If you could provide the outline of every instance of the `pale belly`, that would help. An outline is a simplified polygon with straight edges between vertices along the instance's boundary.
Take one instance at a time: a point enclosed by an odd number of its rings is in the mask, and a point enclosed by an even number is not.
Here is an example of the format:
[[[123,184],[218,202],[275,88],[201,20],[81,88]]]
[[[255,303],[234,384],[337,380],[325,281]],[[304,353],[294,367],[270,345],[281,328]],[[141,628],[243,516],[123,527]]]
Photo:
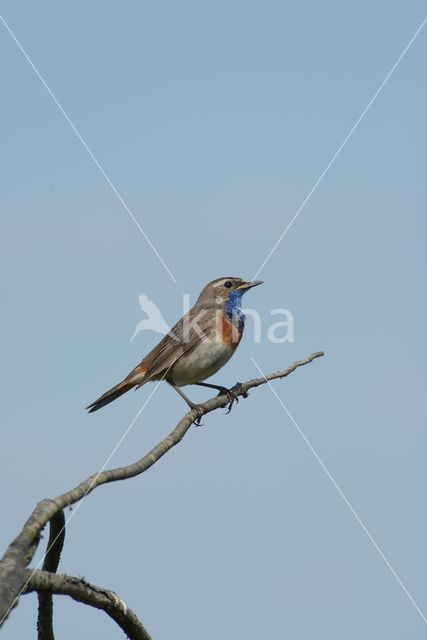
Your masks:
[[[218,339],[213,339],[208,341],[200,343],[192,352],[185,356],[181,356],[171,370],[170,375],[170,379],[175,385],[180,387],[202,381],[215,374],[231,357],[235,351],[236,346],[228,346]]]

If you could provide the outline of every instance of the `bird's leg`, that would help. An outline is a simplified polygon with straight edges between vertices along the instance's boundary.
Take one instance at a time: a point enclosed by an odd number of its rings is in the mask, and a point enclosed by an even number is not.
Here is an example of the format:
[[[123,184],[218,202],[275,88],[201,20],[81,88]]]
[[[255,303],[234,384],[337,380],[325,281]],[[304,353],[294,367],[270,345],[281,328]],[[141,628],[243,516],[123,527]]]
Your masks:
[[[239,399],[235,392],[223,386],[207,383],[202,382],[194,383],[194,384],[205,387],[215,389],[219,391],[219,395],[226,395],[229,401],[229,404],[227,408],[227,413],[229,413],[233,406],[234,402],[238,403]]]
[[[193,410],[197,410],[198,416],[194,422],[195,426],[202,426],[202,423],[200,421],[203,414],[203,410],[201,406],[192,402],[184,393],[180,388],[173,384],[174,383],[169,382],[170,386],[182,397],[189,407]]]

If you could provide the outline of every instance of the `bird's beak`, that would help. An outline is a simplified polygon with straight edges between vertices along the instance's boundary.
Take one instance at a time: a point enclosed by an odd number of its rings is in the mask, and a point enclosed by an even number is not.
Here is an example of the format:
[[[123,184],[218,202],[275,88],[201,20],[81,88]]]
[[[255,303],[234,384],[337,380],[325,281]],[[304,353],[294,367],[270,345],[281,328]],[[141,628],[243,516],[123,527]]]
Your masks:
[[[243,290],[245,291],[253,287],[263,284],[263,281],[259,280],[258,281],[254,281],[250,282],[251,281],[245,282],[237,287],[236,290]]]

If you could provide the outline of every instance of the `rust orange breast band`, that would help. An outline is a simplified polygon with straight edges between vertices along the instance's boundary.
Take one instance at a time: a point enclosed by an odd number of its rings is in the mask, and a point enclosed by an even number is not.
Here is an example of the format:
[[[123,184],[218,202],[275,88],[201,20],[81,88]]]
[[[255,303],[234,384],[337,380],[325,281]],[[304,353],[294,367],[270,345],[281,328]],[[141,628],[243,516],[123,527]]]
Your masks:
[[[237,347],[240,341],[242,336],[242,332],[240,332],[238,327],[229,319],[227,318],[226,314],[222,314],[219,330],[224,344]]]

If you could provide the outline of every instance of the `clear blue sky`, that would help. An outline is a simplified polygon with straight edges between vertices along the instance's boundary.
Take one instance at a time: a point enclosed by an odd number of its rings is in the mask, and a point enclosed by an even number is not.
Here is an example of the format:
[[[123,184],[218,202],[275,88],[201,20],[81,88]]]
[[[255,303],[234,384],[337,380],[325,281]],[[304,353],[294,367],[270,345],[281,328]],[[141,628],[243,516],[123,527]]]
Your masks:
[[[207,280],[224,275],[252,277],[424,18],[424,2],[203,2],[37,3],[3,0],[1,12],[175,276],[175,285],[1,23],[1,191],[2,349],[1,546],[5,548],[39,499],[59,494],[99,469],[153,388],[148,386],[89,417],[82,408],[129,371],[158,340],[148,331],[128,342],[140,317],[137,295],[142,291],[156,301],[170,324],[180,317],[183,291],[195,297]],[[427,610],[425,489],[426,485],[426,214],[426,29],[421,33],[261,273],[266,284],[247,295],[267,322],[271,308],[287,307],[295,316],[295,344],[253,344],[250,328],[235,357],[213,381],[228,384],[257,375],[250,356],[266,371],[276,370],[313,351],[325,349],[326,357],[273,386],[424,614]],[[339,640],[425,638],[425,624],[268,387],[255,391],[229,414],[215,412],[152,470],[138,479],[99,489],[79,508],[69,525],[61,570],[115,590],[140,616],[155,639],[278,638]],[[114,456],[112,466],[132,462],[173,428],[186,406],[162,384]],[[55,607],[56,631],[63,640],[85,637],[122,638],[121,632],[102,613],[57,597]],[[4,628],[4,638],[35,637],[36,598],[26,595]],[[209,396],[200,390],[187,390],[194,399]]]

